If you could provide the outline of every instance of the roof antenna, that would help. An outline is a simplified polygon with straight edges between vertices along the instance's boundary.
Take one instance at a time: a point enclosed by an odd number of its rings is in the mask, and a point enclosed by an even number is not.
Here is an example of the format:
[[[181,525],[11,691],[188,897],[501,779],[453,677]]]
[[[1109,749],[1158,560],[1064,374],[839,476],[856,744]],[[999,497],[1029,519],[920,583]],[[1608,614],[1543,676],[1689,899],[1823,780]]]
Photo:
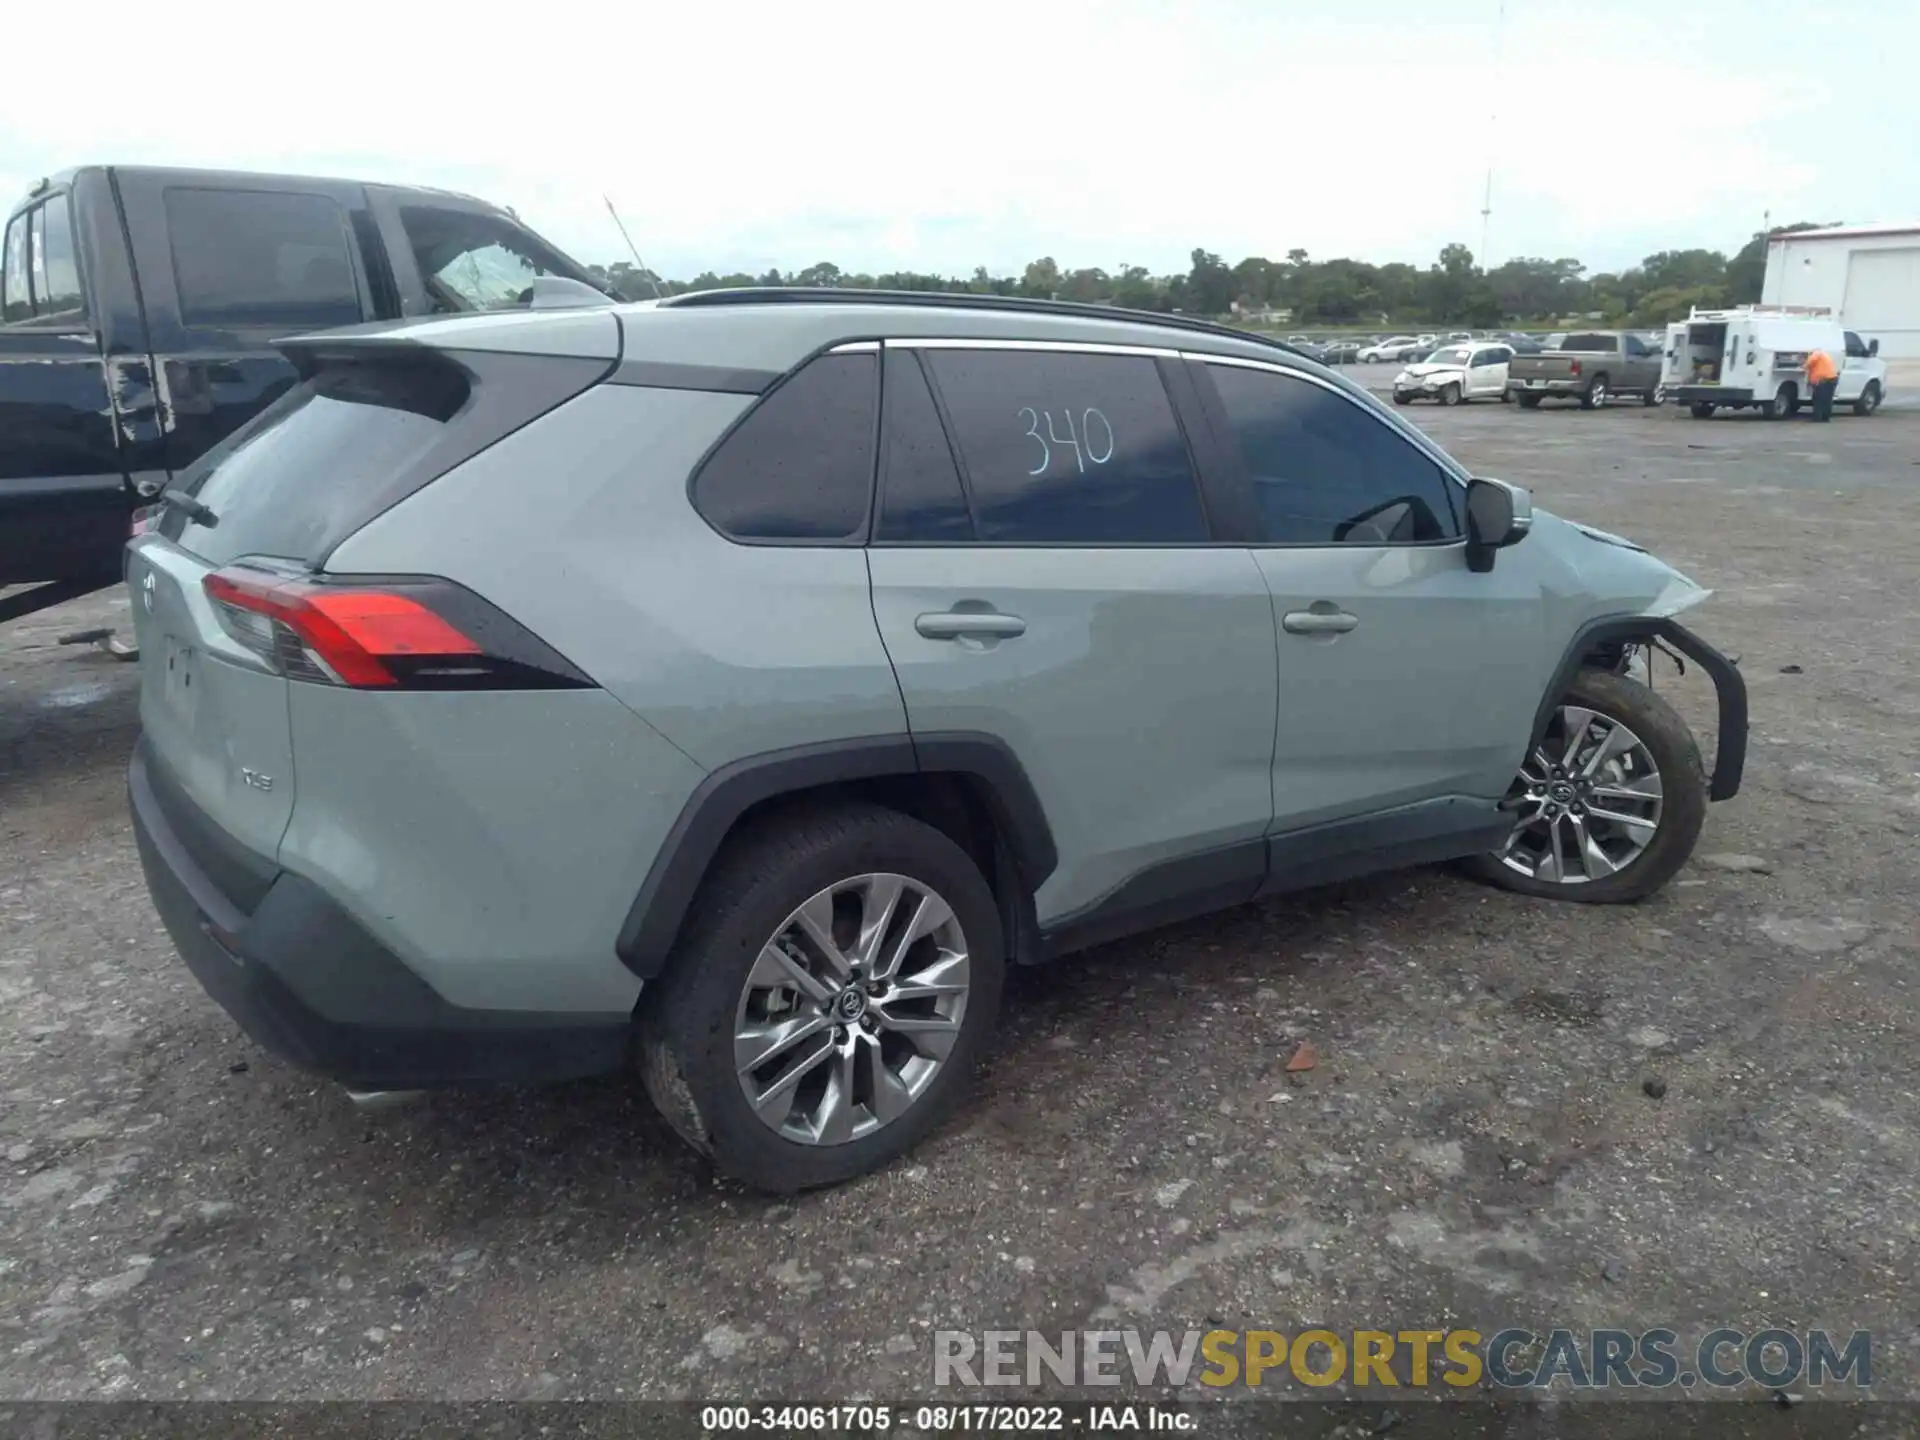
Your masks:
[[[611,217],[619,230],[640,272],[648,278],[656,298],[660,298],[662,294],[658,280],[641,258],[610,197],[603,194],[603,199]]]

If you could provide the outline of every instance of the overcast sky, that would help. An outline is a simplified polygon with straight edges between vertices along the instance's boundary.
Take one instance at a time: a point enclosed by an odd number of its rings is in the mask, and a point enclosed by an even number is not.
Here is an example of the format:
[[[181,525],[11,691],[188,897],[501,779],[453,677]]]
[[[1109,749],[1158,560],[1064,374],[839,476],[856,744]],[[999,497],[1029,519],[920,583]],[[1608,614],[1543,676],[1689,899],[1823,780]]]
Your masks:
[[[1505,0],[1453,0],[1384,4],[1368,0],[891,0],[516,3],[134,4],[96,0],[76,13],[37,7],[43,43],[8,55],[0,88],[0,198],[10,204],[40,174],[82,162],[139,162],[312,172],[459,188],[509,206],[580,259],[612,262],[626,254],[600,199],[610,193],[649,264],[670,275],[836,262],[846,269],[1008,272],[1045,253],[1063,265],[1184,270],[1196,244],[1235,259],[1290,250],[1425,264],[1454,239],[1480,252],[1483,185],[1494,162],[1490,257],[1573,255],[1602,270],[1669,246],[1734,249],[1771,217],[1860,223],[1920,219],[1919,2],[1860,0],[1834,9],[1797,0]]]

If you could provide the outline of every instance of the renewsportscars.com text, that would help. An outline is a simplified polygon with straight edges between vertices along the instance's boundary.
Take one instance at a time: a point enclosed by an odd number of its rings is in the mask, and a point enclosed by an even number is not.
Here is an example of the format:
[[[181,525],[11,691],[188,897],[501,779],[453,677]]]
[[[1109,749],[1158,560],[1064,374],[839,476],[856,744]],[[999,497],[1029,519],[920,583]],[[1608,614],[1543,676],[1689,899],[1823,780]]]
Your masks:
[[[1867,1332],[1714,1329],[1688,1342],[1670,1327],[1642,1331],[1503,1328],[1489,1335],[1470,1329],[1333,1330],[1091,1331],[937,1331],[934,1338],[935,1386],[1037,1386],[1048,1382],[1079,1386],[1259,1386],[1266,1384],[1399,1388],[1495,1386],[1504,1389],[1667,1389],[1849,1385],[1862,1390],[1872,1385],[1872,1336]]]

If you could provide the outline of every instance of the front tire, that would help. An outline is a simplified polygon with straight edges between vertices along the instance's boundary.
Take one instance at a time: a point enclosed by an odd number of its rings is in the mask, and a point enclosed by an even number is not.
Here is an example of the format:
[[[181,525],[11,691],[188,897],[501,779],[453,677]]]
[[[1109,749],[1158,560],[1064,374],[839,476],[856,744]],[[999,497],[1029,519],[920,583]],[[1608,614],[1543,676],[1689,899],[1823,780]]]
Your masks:
[[[1861,396],[1853,402],[1854,413],[1858,416],[1871,415],[1880,406],[1882,395],[1881,388],[1878,381],[1869,381]]]
[[[1462,403],[1463,393],[1460,386],[1456,384],[1449,384],[1442,389],[1440,396],[1440,402],[1443,406],[1452,407]]]
[[[1538,408],[1541,402],[1541,395],[1523,392],[1517,395],[1517,402],[1522,409],[1534,410]]]
[[[784,1194],[837,1183],[880,1167],[911,1149],[951,1112],[991,1034],[1004,980],[1004,944],[994,897],[972,858],[942,832],[896,811],[866,803],[779,813],[729,842],[705,884],[662,978],[642,996],[638,1060],[647,1092],[674,1129],[725,1173],[761,1190]]]
[[[1393,392],[1392,399],[1395,404],[1403,406],[1409,404],[1412,396],[1406,392],[1396,390]]]
[[[1656,382],[1656,384],[1643,393],[1643,402],[1646,407],[1653,408],[1664,406],[1666,399],[1666,392],[1664,382]]]
[[[1516,828],[1501,851],[1464,862],[1471,873],[1492,884],[1524,895],[1592,903],[1621,903],[1641,900],[1664,886],[1691,856],[1704,821],[1708,789],[1697,745],[1683,718],[1661,697],[1637,680],[1604,671],[1582,670],[1559,701],[1545,736],[1523,765],[1503,805],[1516,813]]]

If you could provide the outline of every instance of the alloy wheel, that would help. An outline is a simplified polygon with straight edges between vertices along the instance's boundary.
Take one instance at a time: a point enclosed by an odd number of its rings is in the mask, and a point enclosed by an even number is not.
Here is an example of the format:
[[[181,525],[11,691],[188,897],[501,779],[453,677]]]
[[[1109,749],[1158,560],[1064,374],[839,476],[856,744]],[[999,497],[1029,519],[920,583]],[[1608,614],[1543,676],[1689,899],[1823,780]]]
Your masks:
[[[743,986],[734,1026],[735,1068],[747,1103],[761,1122],[786,1139],[813,1145],[837,1145],[865,1137],[906,1113],[933,1082],[960,1036],[969,993],[970,957],[966,938],[950,904],[930,887],[899,874],[871,873],[845,879],[819,891],[792,912],[762,948]]]
[[[1662,779],[1646,743],[1624,723],[1589,707],[1565,704],[1557,709],[1544,738],[1523,765],[1503,805],[1516,814],[1516,826],[1499,855],[1504,865],[1538,882],[1584,884],[1616,874],[1637,860],[1658,833],[1663,803]]]

